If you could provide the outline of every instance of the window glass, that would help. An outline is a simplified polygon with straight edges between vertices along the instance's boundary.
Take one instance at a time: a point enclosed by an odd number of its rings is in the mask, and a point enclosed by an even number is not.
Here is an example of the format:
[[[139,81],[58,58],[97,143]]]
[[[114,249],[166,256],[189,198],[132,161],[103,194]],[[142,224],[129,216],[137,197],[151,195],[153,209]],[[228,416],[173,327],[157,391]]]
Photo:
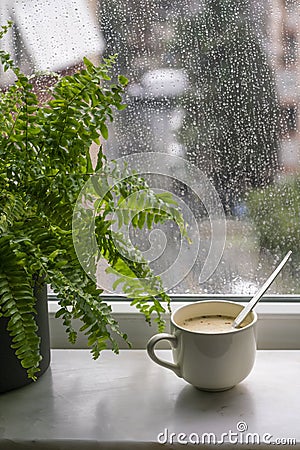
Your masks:
[[[109,139],[102,144],[109,159],[138,155],[135,169],[144,175],[152,187],[174,193],[189,225],[191,243],[182,238],[178,229],[170,224],[158,226],[154,233],[138,232],[131,227],[129,231],[130,238],[144,253],[156,273],[171,280],[167,286],[172,293],[201,293],[249,294],[254,293],[289,249],[293,251],[292,259],[268,292],[296,294],[300,292],[300,147],[299,124],[300,76],[299,46],[300,1],[267,0],[48,0],[1,0],[0,22],[13,21],[14,25],[1,44],[21,66],[25,72],[52,71],[71,73],[79,68],[84,55],[96,63],[103,56],[118,54],[114,70],[115,74],[121,73],[129,79],[125,100],[128,106],[124,111],[116,113],[114,123],[110,125]],[[9,74],[0,72],[0,83],[2,87],[14,81]],[[144,173],[147,163],[153,173]],[[151,158],[152,153],[165,156]]]

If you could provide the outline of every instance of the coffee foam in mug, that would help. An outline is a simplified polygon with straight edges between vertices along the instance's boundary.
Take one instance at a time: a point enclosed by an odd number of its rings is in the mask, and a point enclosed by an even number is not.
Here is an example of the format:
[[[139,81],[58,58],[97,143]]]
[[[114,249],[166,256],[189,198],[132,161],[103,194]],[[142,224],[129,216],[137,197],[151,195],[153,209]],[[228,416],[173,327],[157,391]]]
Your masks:
[[[178,323],[179,326],[186,329],[190,331],[198,332],[213,333],[220,333],[232,330],[233,328],[232,324],[234,320],[234,317],[225,315],[204,315],[202,316],[192,317],[184,320],[180,323]],[[247,319],[243,322],[242,327],[243,327],[251,323],[251,319]]]

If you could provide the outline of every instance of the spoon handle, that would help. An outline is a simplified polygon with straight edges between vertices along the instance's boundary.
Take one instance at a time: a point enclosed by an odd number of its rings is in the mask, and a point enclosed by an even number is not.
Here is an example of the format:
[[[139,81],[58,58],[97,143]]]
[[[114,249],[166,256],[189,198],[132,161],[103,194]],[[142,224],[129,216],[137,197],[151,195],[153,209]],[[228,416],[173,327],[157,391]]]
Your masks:
[[[266,291],[268,288],[273,282],[281,270],[288,260],[290,256],[292,253],[292,251],[289,251],[278,266],[277,267],[272,273],[259,290],[250,301],[245,308],[244,307],[233,322],[232,326],[237,329],[243,321]]]

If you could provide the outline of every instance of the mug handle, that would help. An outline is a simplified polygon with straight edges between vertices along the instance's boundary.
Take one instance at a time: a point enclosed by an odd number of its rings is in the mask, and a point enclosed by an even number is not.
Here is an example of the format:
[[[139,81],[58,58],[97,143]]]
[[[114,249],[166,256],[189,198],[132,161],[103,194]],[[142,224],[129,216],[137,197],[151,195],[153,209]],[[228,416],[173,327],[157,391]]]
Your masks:
[[[177,337],[171,334],[165,333],[161,333],[155,335],[151,337],[147,344],[147,351],[150,358],[156,363],[175,372],[175,373],[178,377],[182,377],[179,365],[165,361],[157,357],[155,353],[155,346],[158,342],[162,340],[166,340],[170,342],[172,347],[175,348],[177,347],[178,343]]]

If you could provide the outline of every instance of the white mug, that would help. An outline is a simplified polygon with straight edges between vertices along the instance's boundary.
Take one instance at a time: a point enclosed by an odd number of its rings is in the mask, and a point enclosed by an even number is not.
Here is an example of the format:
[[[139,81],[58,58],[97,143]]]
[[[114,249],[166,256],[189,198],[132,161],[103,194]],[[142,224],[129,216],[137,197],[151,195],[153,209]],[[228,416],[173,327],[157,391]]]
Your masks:
[[[220,300],[207,300],[188,304],[176,310],[171,317],[171,334],[163,333],[154,335],[147,344],[147,352],[151,359],[158,364],[174,371],[176,375],[180,377],[197,388],[208,391],[223,391],[231,388],[246,378],[252,370],[256,354],[256,331],[257,315],[253,310],[249,315],[250,323],[244,327],[223,332],[216,332],[210,333],[198,331],[190,331],[180,325],[184,320],[205,315],[223,315],[235,318],[243,307],[238,303]],[[155,352],[155,345],[162,340],[168,340],[172,347],[174,364],[159,358]]]

